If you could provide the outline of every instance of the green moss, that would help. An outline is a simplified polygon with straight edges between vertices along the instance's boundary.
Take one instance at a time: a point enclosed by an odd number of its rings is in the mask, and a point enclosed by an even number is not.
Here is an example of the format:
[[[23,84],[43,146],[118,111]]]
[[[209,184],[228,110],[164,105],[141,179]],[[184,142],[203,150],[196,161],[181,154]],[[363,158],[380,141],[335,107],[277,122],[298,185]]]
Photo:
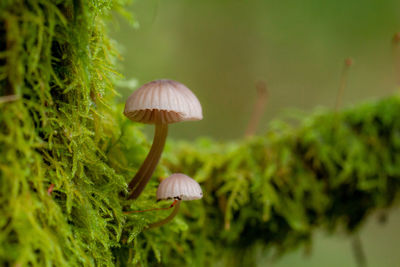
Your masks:
[[[326,112],[308,117],[295,129],[281,122],[271,123],[271,130],[263,136],[233,142],[219,143],[209,139],[201,139],[194,143],[170,144],[154,176],[164,177],[173,172],[183,172],[194,177],[202,183],[205,195],[203,200],[184,203],[180,214],[168,225],[149,231],[141,231],[148,224],[168,215],[168,211],[124,215],[123,210],[137,210],[164,205],[153,202],[158,181],[154,177],[139,200],[130,202],[125,199],[126,185],[146,155],[149,145],[140,128],[123,117],[122,107],[115,104],[113,83],[118,75],[114,69],[117,54],[108,38],[104,24],[114,10],[123,14],[124,1],[66,0],[15,0],[0,2],[0,94],[7,97],[0,98],[0,250],[0,266],[99,266],[154,265],[161,261],[165,265],[203,266],[220,260],[224,255],[249,258],[242,248],[260,244],[281,253],[309,242],[312,231],[321,227],[330,231],[343,227],[352,233],[376,209],[391,207],[398,198],[400,170],[400,120],[400,100],[396,97],[363,105],[341,113]]]
[[[195,144],[182,143],[178,151],[171,151],[172,155],[163,163],[173,172],[183,172],[196,178],[203,183],[205,194],[200,221],[189,227],[194,235],[204,236],[204,242],[213,240],[212,249],[216,249],[218,255],[228,247],[233,248],[236,255],[256,244],[261,244],[280,255],[301,245],[310,244],[313,231],[321,228],[332,233],[340,227],[350,234],[357,231],[369,214],[379,209],[387,209],[398,202],[400,185],[400,118],[400,101],[397,96],[379,101],[363,104],[342,113],[326,112],[318,113],[304,119],[296,129],[280,121],[273,122],[269,130],[265,135],[241,141],[225,144],[206,139],[200,140]]]
[[[108,159],[106,148],[117,139],[119,127],[114,117],[114,107],[110,106],[114,94],[112,85],[113,73],[112,61],[114,56],[110,42],[104,35],[103,14],[107,14],[110,8],[95,1],[56,1],[38,0],[2,2],[0,9],[0,18],[3,29],[1,36],[6,45],[1,52],[1,86],[3,94],[17,94],[20,99],[16,101],[1,103],[0,131],[0,188],[1,192],[0,208],[2,215],[0,221],[1,234],[0,265],[15,264],[23,266],[30,264],[37,266],[112,265],[112,254],[109,247],[117,245],[122,231],[124,220],[118,194],[126,188],[122,170],[113,166],[112,160]],[[47,189],[54,183],[54,190],[49,197]]]

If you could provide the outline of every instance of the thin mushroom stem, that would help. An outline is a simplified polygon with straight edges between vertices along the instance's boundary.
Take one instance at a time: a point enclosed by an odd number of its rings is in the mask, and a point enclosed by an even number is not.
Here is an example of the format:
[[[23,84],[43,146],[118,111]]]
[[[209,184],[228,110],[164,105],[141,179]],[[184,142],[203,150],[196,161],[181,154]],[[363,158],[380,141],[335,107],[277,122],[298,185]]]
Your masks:
[[[346,60],[345,58],[345,64],[344,64],[340,80],[340,85],[337,93],[335,105],[335,112],[337,112],[341,103],[343,95],[343,93],[347,83],[347,81],[349,70],[353,63],[353,61],[351,58],[347,58]]]
[[[141,193],[147,184],[151,177],[157,165],[162,153],[165,143],[168,132],[168,124],[155,124],[155,132],[152,146],[145,160],[142,164],[139,170],[133,178],[129,184],[129,189],[133,191],[128,198],[131,199],[136,199]]]
[[[264,81],[260,81],[256,83],[257,95],[257,99],[255,105],[254,103],[253,111],[248,124],[247,127],[245,134],[246,137],[253,136],[255,133],[259,125],[264,110],[267,103],[268,97],[268,92],[266,83]]]
[[[399,32],[394,35],[392,40],[393,50],[394,67],[396,82],[399,87],[400,83],[400,32]]]
[[[8,95],[4,96],[0,96],[0,105],[1,103],[12,102],[18,100],[20,97],[17,95]]]
[[[154,208],[142,210],[126,211],[123,213],[126,214],[137,213],[153,211],[160,210],[167,210],[173,207],[174,207],[174,205],[178,202],[177,198],[169,207],[161,208]]]
[[[357,233],[353,238],[352,242],[352,246],[354,255],[357,265],[357,266],[362,267],[366,267],[367,265],[367,260],[362,244],[360,237]]]
[[[155,223],[150,224],[147,229],[155,228],[163,225],[167,223],[173,219],[175,217],[179,210],[180,206],[181,200],[178,200],[176,204],[173,206],[175,207],[171,214],[169,216],[162,220]]]

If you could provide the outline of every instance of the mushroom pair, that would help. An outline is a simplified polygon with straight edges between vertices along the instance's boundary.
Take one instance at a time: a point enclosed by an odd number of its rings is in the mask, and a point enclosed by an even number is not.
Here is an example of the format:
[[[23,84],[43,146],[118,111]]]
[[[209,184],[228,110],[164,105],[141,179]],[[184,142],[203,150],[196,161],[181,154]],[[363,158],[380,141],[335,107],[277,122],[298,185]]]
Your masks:
[[[164,147],[166,138],[168,131],[168,124],[184,121],[202,120],[202,109],[199,101],[195,95],[184,85],[178,82],[170,80],[157,80],[145,84],[129,96],[125,106],[124,115],[128,117],[132,121],[150,124],[155,124],[155,132],[152,146],[145,160],[142,164],[139,170],[130,182],[129,187],[130,193],[129,198],[134,199],[138,198],[150,179],[157,165]]]

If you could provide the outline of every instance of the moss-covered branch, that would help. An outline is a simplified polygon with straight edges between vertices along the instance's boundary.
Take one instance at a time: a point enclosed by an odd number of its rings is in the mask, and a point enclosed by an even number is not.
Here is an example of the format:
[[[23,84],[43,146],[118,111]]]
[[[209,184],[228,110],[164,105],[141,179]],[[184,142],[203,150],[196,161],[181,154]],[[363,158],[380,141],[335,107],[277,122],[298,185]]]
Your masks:
[[[274,122],[266,135],[228,144],[221,144],[208,140],[199,140],[196,145],[182,144],[179,151],[173,151],[172,155],[165,162],[171,172],[183,172],[193,176],[203,183],[205,193],[204,210],[205,214],[204,225],[209,241],[218,236],[218,245],[225,246],[244,247],[261,242],[282,252],[310,239],[313,232],[317,227],[332,231],[340,227],[352,233],[374,210],[388,208],[398,200],[400,185],[400,103],[399,97],[392,97],[381,101],[364,104],[340,113],[328,112],[319,113],[306,118],[295,128],[281,122]],[[192,232],[197,229],[200,233],[202,228],[191,228]]]
[[[373,210],[391,206],[398,199],[400,172],[400,101],[396,96],[338,113],[326,112],[308,117],[295,128],[280,122],[273,123],[266,135],[235,142],[220,143],[205,138],[194,143],[167,144],[167,152],[154,176],[161,177],[173,172],[184,172],[202,183],[205,196],[204,200],[182,204],[182,212],[170,223],[160,228],[142,232],[146,226],[165,217],[168,211],[123,214],[123,210],[137,210],[164,205],[154,203],[157,182],[153,178],[139,201],[126,201],[127,182],[137,170],[148,150],[149,145],[138,126],[123,118],[122,107],[115,105],[113,84],[115,52],[105,30],[104,21],[115,10],[120,11],[124,1],[72,0],[0,1],[0,266],[125,266],[131,264],[151,265],[157,262],[200,266],[217,261],[224,253],[259,243],[283,252],[310,240],[311,233],[319,227],[332,231],[341,226],[353,232]]]
[[[397,95],[380,101],[363,104],[339,113],[328,111],[317,113],[299,121],[298,126],[294,127],[280,121],[273,122],[265,135],[234,142],[218,142],[208,139],[201,139],[194,143],[170,143],[157,176],[164,176],[168,173],[183,172],[197,179],[203,185],[204,197],[202,201],[183,204],[184,221],[178,219],[168,226],[148,232],[140,233],[144,226],[164,216],[157,213],[149,214],[130,214],[122,236],[127,236],[126,243],[118,252],[129,251],[129,243],[133,242],[137,249],[150,251],[149,258],[143,258],[143,254],[135,254],[135,249],[131,250],[132,259],[138,262],[154,262],[158,259],[169,264],[187,263],[202,266],[218,261],[225,255],[236,263],[248,265],[249,255],[241,253],[261,244],[279,255],[300,245],[310,245],[313,232],[317,229],[324,229],[332,233],[339,228],[351,233],[355,232],[371,213],[377,210],[385,210],[395,204],[400,190],[400,100]],[[142,209],[153,205],[156,183],[145,192],[144,200],[132,204],[132,209]],[[124,134],[120,145],[124,147],[131,137]]]

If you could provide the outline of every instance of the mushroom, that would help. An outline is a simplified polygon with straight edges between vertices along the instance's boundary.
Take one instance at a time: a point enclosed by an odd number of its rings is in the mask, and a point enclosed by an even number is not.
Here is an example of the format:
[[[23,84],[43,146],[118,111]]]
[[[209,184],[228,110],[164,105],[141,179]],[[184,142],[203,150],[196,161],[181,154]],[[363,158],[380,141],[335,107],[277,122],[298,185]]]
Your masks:
[[[201,199],[203,196],[202,190],[200,186],[196,181],[184,174],[179,173],[175,173],[170,176],[162,181],[159,186],[157,190],[157,201],[174,199],[174,204],[170,205],[175,207],[170,215],[164,219],[155,223],[150,224],[147,228],[153,228],[161,226],[167,223],[173,219],[178,212],[180,207],[181,200],[192,200]]]
[[[155,132],[152,146],[145,160],[142,164],[139,170],[130,182],[128,187],[131,191],[129,198],[136,199],[141,193],[150,179],[159,160],[164,147],[166,138],[168,131],[168,124],[183,121],[193,121],[202,119],[202,108],[200,103],[196,96],[184,85],[176,81],[163,79],[150,82],[144,85],[130,95],[126,102],[124,115],[133,121],[150,124],[155,124]]]

